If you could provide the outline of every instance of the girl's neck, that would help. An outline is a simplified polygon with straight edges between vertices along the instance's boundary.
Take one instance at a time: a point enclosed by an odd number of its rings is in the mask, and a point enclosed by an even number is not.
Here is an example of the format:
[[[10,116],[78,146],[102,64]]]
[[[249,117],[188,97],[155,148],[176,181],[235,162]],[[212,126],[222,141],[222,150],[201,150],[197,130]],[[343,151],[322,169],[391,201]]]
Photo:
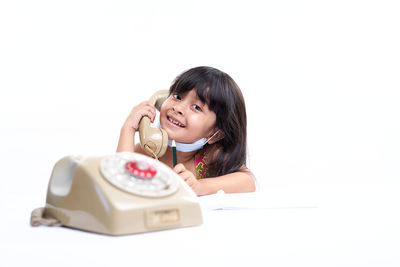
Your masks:
[[[177,159],[178,163],[186,163],[192,161],[194,157],[197,152],[198,151],[186,152],[176,151],[177,155]],[[170,156],[172,159],[172,148],[170,147],[168,147],[166,151],[166,154]]]

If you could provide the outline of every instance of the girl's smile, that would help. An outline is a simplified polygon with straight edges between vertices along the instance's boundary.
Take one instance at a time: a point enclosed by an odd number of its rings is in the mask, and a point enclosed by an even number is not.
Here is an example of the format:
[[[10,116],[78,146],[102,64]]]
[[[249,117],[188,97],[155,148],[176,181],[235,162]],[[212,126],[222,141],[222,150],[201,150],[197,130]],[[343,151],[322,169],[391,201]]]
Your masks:
[[[176,118],[177,117],[171,114],[169,115],[167,115],[168,122],[174,126],[181,128],[183,128],[186,126],[181,122],[180,121],[180,120]]]

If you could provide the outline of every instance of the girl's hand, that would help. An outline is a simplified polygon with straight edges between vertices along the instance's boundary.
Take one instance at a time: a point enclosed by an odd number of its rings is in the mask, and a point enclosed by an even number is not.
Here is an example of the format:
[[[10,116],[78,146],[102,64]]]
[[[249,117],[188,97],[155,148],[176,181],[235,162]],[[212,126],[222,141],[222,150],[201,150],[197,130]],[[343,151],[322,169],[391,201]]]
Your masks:
[[[155,122],[154,121],[156,114],[156,109],[154,105],[147,101],[145,101],[134,107],[125,122],[123,126],[123,128],[134,129],[132,130],[137,131],[139,127],[139,123],[142,117],[146,116],[150,118],[151,122]]]
[[[187,170],[184,165],[180,163],[175,166],[173,170],[188,184],[197,195],[201,195],[202,193],[202,185],[196,178],[193,173]]]

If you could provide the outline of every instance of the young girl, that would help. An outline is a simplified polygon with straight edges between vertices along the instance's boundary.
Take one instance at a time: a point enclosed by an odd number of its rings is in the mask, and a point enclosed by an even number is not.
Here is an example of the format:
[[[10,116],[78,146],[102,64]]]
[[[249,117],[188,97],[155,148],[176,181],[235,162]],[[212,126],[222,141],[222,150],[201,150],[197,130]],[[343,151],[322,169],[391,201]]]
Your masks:
[[[255,183],[253,175],[246,167],[246,113],[244,100],[240,89],[231,77],[225,73],[217,69],[209,67],[197,67],[184,72],[176,78],[169,90],[169,96],[162,106],[160,112],[160,126],[167,132],[169,140],[177,140],[177,154],[178,164],[173,168],[172,148],[168,146],[166,154],[158,159],[170,167],[199,195],[213,194],[222,189],[225,193],[242,192],[255,192]],[[134,107],[125,122],[121,130],[117,152],[127,151],[145,154],[140,145],[135,143],[134,136],[139,127],[139,121],[144,116],[148,116],[153,123],[157,112],[155,107],[147,101]]]

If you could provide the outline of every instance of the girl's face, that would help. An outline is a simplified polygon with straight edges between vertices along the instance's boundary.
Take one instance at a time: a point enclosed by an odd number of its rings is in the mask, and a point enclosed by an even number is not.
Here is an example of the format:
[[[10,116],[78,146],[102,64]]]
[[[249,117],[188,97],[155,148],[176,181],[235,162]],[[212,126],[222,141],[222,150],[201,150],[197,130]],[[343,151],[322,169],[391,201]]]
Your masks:
[[[192,143],[204,137],[209,137],[214,133],[213,128],[216,121],[216,114],[208,109],[208,106],[199,99],[194,88],[192,90],[182,95],[172,93],[163,104],[160,111],[160,123],[162,128],[167,132],[169,139],[173,139],[182,143]]]

